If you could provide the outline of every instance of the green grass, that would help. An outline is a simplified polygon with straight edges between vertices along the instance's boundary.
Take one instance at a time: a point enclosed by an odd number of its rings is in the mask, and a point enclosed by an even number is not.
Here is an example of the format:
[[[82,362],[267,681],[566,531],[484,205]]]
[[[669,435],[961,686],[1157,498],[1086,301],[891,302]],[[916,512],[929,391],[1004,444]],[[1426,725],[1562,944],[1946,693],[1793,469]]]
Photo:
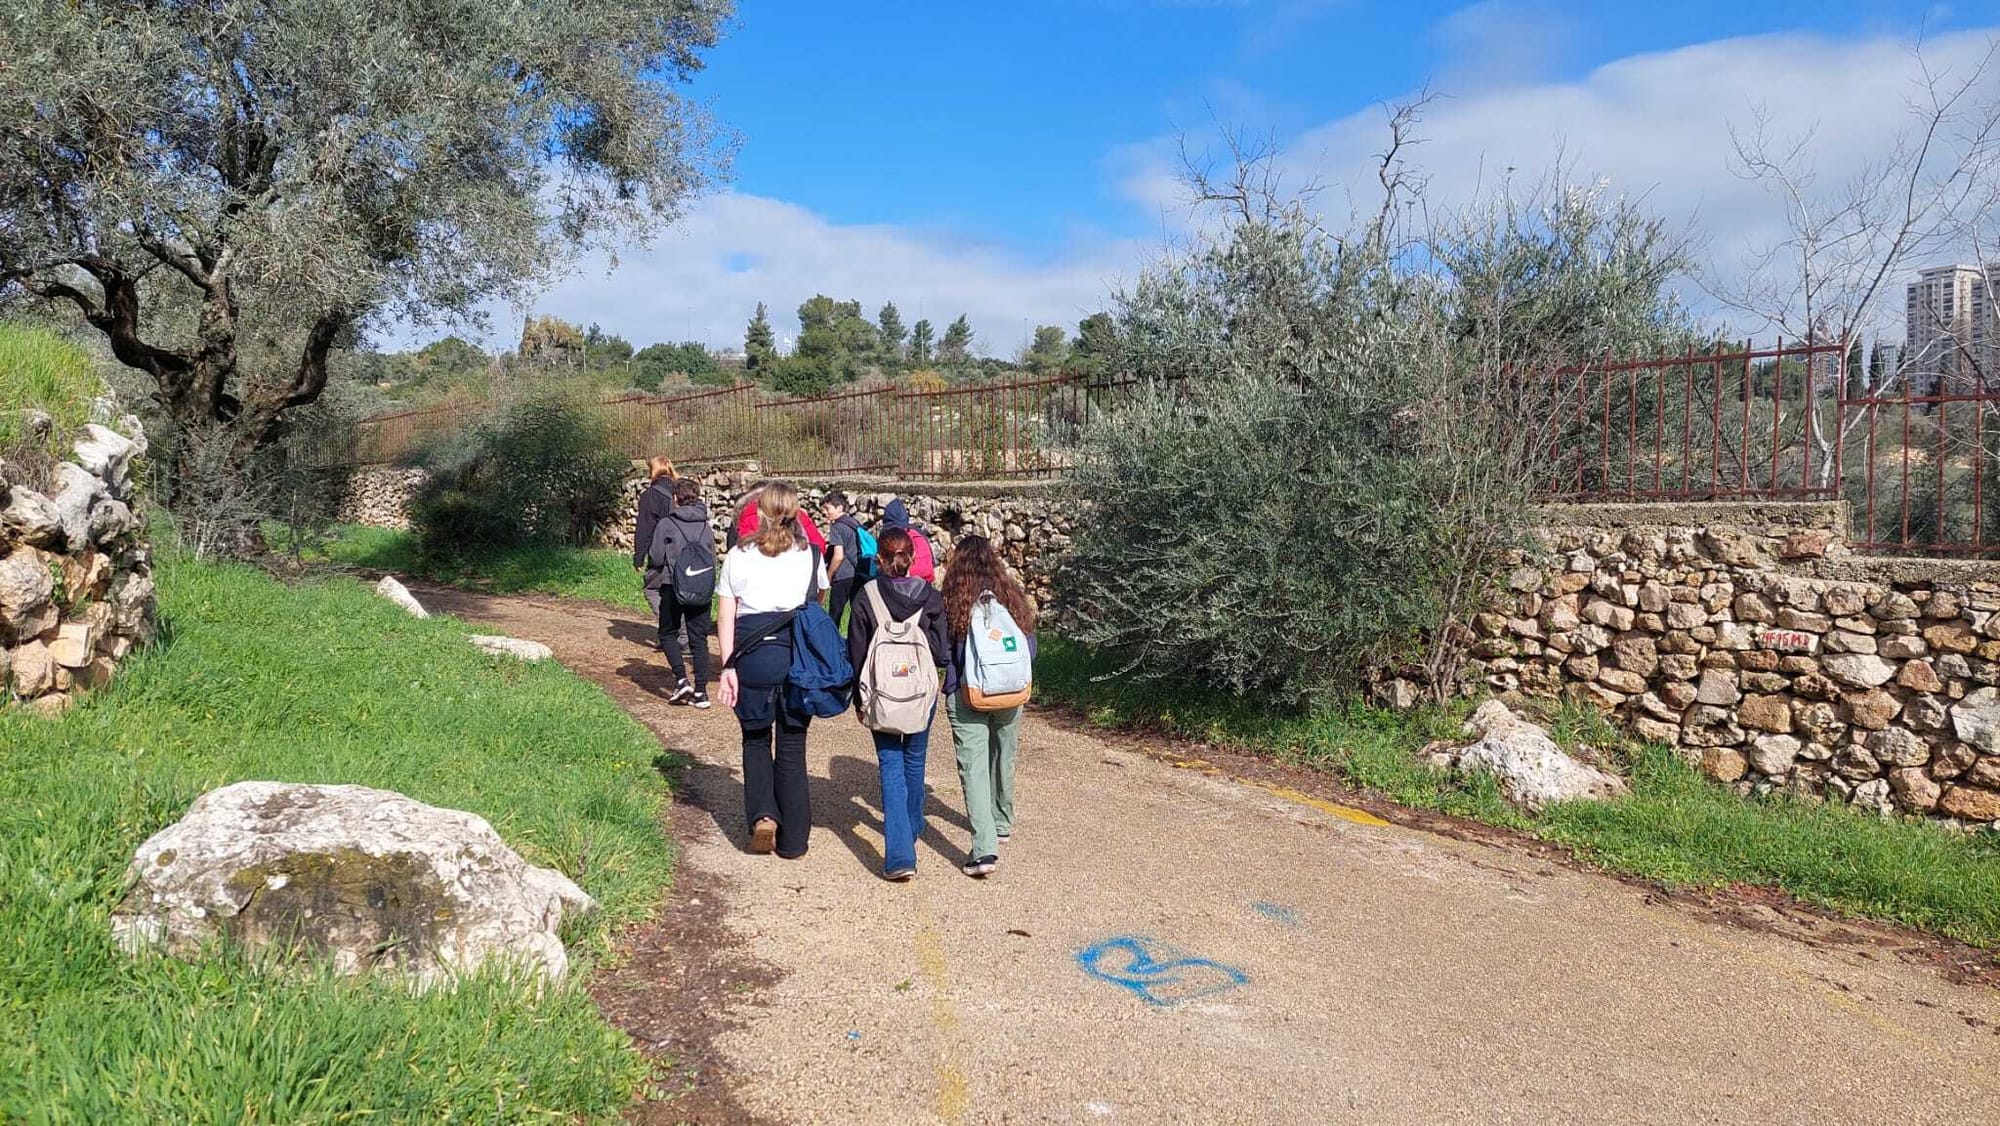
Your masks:
[[[1776,888],[1809,903],[1849,914],[1900,922],[1991,949],[2000,949],[2000,833],[1956,834],[1914,818],[1888,821],[1840,805],[1814,804],[1781,798],[1744,799],[1705,778],[1667,749],[1629,742],[1597,714],[1565,708],[1550,718],[1551,734],[1567,747],[1584,741],[1606,753],[1633,785],[1632,797],[1615,801],[1564,803],[1532,816],[1507,804],[1486,776],[1438,772],[1419,762],[1418,751],[1431,739],[1455,737],[1466,708],[1398,713],[1356,704],[1287,713],[1236,700],[1142,686],[1117,678],[1082,648],[1048,637],[1037,662],[1037,690],[1045,699],[1077,706],[1098,726],[1146,726],[1184,737],[1256,750],[1328,771],[1345,783],[1411,807],[1438,810],[1525,831],[1570,847],[1579,857],[1606,870],[1649,878],[1671,887],[1712,889],[1737,884]]]
[[[0,321],[0,451],[24,446],[27,437],[22,426],[23,412],[36,408],[49,414],[55,425],[55,449],[88,421],[91,399],[103,391],[88,354],[50,330],[34,326]]]
[[[307,561],[395,572],[449,585],[495,593],[540,593],[642,609],[646,607],[639,576],[625,553],[613,550],[560,547],[525,547],[448,560],[422,559],[412,534],[396,530],[348,525],[338,528],[323,546],[303,553]],[[266,535],[276,549],[282,550],[286,541],[280,532]]]
[[[657,744],[598,690],[558,666],[502,662],[472,650],[458,621],[412,619],[345,577],[287,587],[253,569],[163,560],[158,574],[167,631],[161,643],[135,658],[118,681],[56,722],[0,713],[0,1120],[45,1123],[613,1120],[645,1077],[647,1066],[576,984],[615,928],[645,915],[670,875],[671,851],[656,823],[666,786],[652,766]],[[571,928],[572,983],[537,994],[484,977],[419,996],[388,982],[329,979],[267,969],[235,956],[200,964],[158,957],[131,960],[112,947],[108,919],[134,848],[208,789],[241,779],[352,783],[397,790],[429,803],[477,812],[531,862],[567,871],[604,905],[598,917]]]

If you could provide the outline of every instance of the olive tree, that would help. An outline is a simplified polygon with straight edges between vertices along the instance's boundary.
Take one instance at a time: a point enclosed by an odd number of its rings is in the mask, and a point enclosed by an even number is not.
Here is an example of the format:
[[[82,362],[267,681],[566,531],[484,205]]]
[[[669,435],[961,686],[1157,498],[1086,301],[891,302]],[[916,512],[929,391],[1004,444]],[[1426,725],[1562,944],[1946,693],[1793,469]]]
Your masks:
[[[1353,690],[1383,668],[1411,674],[1439,697],[1456,691],[1470,630],[1514,550],[1527,546],[1536,484],[1549,454],[1575,427],[1549,371],[1618,348],[1652,349],[1686,331],[1667,284],[1685,266],[1676,238],[1624,201],[1562,186],[1558,177],[1454,215],[1415,206],[1419,184],[1399,164],[1414,111],[1392,117],[1380,211],[1331,228],[1300,193],[1284,193],[1267,158],[1238,156],[1226,177],[1189,176],[1199,202],[1221,207],[1223,220],[1145,273],[1117,305],[1121,366],[1139,381],[1130,401],[1089,429],[1074,484],[1090,509],[1060,578],[1075,638],[1115,657],[1130,676],[1295,702]]]
[[[225,469],[243,470],[284,433],[287,414],[316,401],[327,385],[329,355],[391,317],[416,325],[479,323],[482,306],[520,298],[580,248],[636,237],[671,219],[727,158],[704,112],[681,95],[730,11],[725,0],[336,0],[291,4],[238,0],[162,4],[115,0],[24,0],[0,13],[0,300],[40,300],[67,307],[102,335],[118,362],[143,372],[175,429],[200,436]]]

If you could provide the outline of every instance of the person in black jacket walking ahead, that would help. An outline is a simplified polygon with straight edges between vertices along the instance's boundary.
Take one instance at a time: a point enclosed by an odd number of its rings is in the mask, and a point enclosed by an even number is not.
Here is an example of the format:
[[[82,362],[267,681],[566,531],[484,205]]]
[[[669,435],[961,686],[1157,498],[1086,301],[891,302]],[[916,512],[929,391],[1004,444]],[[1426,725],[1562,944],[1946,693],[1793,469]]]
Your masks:
[[[651,557],[664,563],[665,578],[659,585],[659,643],[678,684],[668,703],[706,709],[712,706],[705,690],[715,675],[708,641],[714,632],[711,596],[715,588],[714,534],[697,479],[680,477],[673,485],[673,507],[656,523]],[[684,629],[693,676],[691,681],[682,657],[680,636]]]
[[[650,479],[648,487],[641,492],[638,502],[634,540],[633,567],[643,574],[645,598],[656,617],[661,609],[660,586],[664,580],[664,565],[651,558],[651,550],[659,521],[671,511],[676,474],[672,461],[663,456],[654,456],[648,460]]]

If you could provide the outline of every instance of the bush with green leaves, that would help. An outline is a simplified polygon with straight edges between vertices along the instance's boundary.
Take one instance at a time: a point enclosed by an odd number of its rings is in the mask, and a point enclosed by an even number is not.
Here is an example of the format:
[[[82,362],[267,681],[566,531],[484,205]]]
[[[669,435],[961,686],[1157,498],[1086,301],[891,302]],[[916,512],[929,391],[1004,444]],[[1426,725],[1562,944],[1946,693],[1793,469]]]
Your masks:
[[[1588,192],[1558,191],[1502,202],[1409,237],[1395,229],[1404,212],[1397,200],[1353,233],[1331,233],[1299,203],[1241,192],[1222,232],[1147,272],[1119,304],[1120,364],[1140,381],[1129,403],[1088,430],[1074,487],[1094,513],[1081,529],[1061,580],[1076,639],[1116,657],[1127,676],[1297,701],[1349,692],[1385,666],[1415,676],[1440,697],[1457,689],[1469,621],[1514,550],[1526,546],[1534,467],[1571,427],[1542,372],[1576,358],[1678,338],[1684,323],[1666,288],[1682,261],[1663,229],[1626,205]]]
[[[412,506],[411,519],[423,555],[445,558],[522,545],[583,545],[619,514],[629,464],[610,442],[611,421],[601,407],[571,395],[544,392],[500,407],[481,424],[468,428],[420,455],[431,476]]]

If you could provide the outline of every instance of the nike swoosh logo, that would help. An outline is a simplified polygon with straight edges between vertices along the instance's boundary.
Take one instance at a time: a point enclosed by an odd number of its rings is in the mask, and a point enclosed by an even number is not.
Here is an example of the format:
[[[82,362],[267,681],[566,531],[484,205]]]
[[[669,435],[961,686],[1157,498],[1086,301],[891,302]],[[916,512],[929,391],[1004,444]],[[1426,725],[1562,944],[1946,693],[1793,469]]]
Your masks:
[[[715,568],[711,567],[697,570],[695,569],[686,569],[684,573],[686,577],[695,577],[713,570]]]

